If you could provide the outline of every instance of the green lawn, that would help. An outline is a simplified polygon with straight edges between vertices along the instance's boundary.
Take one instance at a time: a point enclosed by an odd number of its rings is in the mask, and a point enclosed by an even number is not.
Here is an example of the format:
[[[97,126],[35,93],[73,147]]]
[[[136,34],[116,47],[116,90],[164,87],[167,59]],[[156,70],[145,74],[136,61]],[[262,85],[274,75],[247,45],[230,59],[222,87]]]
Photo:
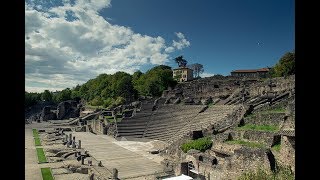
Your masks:
[[[261,148],[265,146],[264,145],[260,143],[253,142],[241,140],[233,140],[229,141],[224,141],[228,144],[238,144],[254,148],[255,147]]]
[[[47,161],[45,154],[43,150],[43,148],[36,148],[37,153],[38,157],[39,164],[40,163],[46,163]]]
[[[35,146],[41,146],[41,143],[40,138],[34,138],[35,142]]]
[[[36,129],[32,129],[33,131],[33,135],[35,138],[39,138],[38,130]]]
[[[237,127],[237,129],[242,130],[249,130],[264,131],[274,132],[278,131],[278,127],[277,126],[267,125],[258,125],[250,124],[246,124],[246,125],[239,127]]]
[[[41,171],[43,180],[53,180],[54,179],[52,175],[51,170],[50,168],[41,168]]]

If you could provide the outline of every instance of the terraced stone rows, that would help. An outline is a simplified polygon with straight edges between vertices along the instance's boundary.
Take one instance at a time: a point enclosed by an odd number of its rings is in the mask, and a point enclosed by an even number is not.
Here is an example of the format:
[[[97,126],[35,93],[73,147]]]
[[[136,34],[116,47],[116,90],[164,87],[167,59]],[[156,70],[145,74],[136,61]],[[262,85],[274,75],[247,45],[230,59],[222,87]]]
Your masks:
[[[174,106],[163,106],[158,109],[152,116],[135,119],[128,119],[123,123],[118,124],[119,129],[118,130],[120,136],[128,136],[141,137],[166,141],[171,142],[175,140],[189,132],[189,131],[200,130],[207,127],[214,122],[216,122],[223,119],[234,110],[236,106],[216,105],[207,109],[207,110],[201,113],[197,113],[205,106],[200,105],[195,107],[191,106]]]

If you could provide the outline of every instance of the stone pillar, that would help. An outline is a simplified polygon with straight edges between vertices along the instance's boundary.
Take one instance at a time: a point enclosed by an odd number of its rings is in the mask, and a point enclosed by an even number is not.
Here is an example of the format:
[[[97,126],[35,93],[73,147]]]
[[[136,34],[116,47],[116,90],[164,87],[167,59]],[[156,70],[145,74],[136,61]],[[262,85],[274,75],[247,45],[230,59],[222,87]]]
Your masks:
[[[70,132],[69,137],[69,142],[73,141],[72,140],[72,134]]]
[[[81,156],[81,164],[84,165],[84,160],[85,158],[82,154]]]
[[[102,162],[100,160],[98,164],[99,167],[103,167],[102,164]]]
[[[118,170],[115,168],[113,168],[112,178],[113,180],[117,180],[118,178]]]
[[[68,142],[68,136],[69,135],[65,134],[65,142]]]
[[[77,140],[79,141],[78,144],[78,149],[81,149],[81,140]]]
[[[76,148],[76,146],[75,141],[72,141],[72,148]]]
[[[94,180],[94,173],[92,173],[89,178],[90,180]]]

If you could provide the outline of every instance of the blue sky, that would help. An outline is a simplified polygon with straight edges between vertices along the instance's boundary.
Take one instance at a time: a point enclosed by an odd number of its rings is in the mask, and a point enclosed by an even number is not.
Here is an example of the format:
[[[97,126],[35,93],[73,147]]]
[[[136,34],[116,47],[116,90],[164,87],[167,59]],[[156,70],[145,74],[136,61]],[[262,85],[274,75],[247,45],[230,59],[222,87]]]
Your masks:
[[[83,83],[101,73],[113,73],[117,71],[132,73],[137,70],[145,71],[150,68],[159,64],[165,64],[173,67],[177,67],[173,59],[182,54],[189,64],[194,63],[203,64],[205,71],[203,76],[209,76],[215,74],[229,75],[231,70],[240,69],[252,69],[273,66],[285,52],[294,50],[294,31],[294,0],[261,0],[257,1],[251,0],[160,0],[94,0],[90,2],[85,0],[71,1],[61,0],[59,1],[26,1],[26,90],[30,91],[57,90]]]

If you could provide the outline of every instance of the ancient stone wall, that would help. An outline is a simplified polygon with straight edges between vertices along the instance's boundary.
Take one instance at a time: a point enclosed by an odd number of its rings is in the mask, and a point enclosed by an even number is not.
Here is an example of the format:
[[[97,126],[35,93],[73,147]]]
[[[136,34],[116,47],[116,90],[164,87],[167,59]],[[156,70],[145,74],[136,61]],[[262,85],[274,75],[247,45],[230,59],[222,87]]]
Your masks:
[[[42,111],[40,115],[40,119],[41,121],[54,120],[56,119],[56,115],[55,113],[51,111],[51,107],[49,106],[45,106]]]
[[[77,117],[79,117],[80,113],[80,107],[77,106],[77,102],[76,101],[68,100],[70,101],[66,101],[59,103],[59,104],[57,108],[57,119],[67,119]]]
[[[295,139],[294,137],[282,136],[281,137],[281,143],[279,157],[280,162],[286,165],[292,166],[291,167],[292,171],[295,172]]]
[[[270,163],[267,156],[265,149],[252,148],[246,147],[242,147],[240,148],[235,150],[234,152],[234,156],[232,156],[231,165],[231,170],[238,171],[255,170],[259,168],[259,167],[267,169],[270,169]]]
[[[255,113],[255,115],[251,117],[245,118],[244,117],[245,124],[265,125],[269,125],[278,126],[284,121],[285,113],[265,113],[267,114],[259,113]]]
[[[294,91],[295,87],[295,76],[290,76],[285,78],[283,77],[273,78],[271,81],[273,85],[271,89],[272,91],[280,94],[281,92],[290,91]],[[248,91],[251,96],[261,96],[270,91],[270,85],[269,87],[270,81],[268,80],[266,80],[260,83],[251,84],[248,88]]]
[[[211,77],[203,78],[189,82],[179,83],[174,90],[165,91],[163,95],[163,97],[168,97],[182,95],[185,97],[191,97],[201,99],[199,98],[217,97],[221,97],[230,95],[233,91],[239,87],[240,87],[241,83],[241,78],[237,77],[227,76],[225,77],[221,76],[215,76]],[[249,79],[244,82],[242,82],[242,83],[249,84],[253,83],[257,81],[256,79]]]
[[[246,130],[243,134],[243,139],[246,139],[250,141],[262,142],[263,143],[270,147],[273,143],[273,141],[275,133],[271,132],[256,131]]]

